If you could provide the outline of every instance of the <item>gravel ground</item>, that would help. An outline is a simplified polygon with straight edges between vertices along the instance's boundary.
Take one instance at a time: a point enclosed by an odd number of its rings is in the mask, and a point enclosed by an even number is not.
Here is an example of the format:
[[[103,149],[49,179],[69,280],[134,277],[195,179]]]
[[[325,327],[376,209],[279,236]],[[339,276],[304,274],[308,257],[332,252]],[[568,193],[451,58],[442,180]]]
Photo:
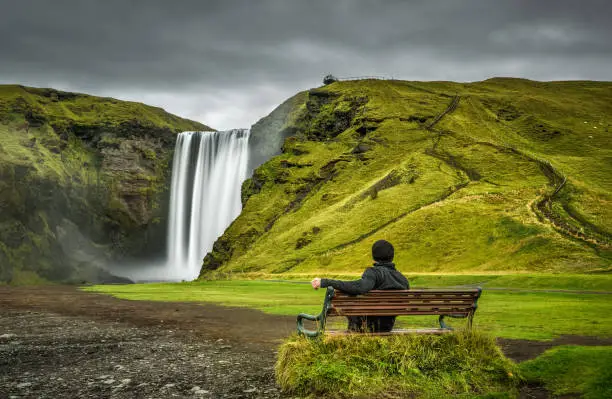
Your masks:
[[[282,398],[274,382],[273,369],[276,345],[293,328],[294,318],[276,317],[245,309],[232,309],[191,303],[179,304],[128,301],[78,291],[75,287],[46,287],[16,288],[0,287],[0,398],[229,398]]]
[[[0,319],[0,398],[7,398],[159,398],[182,397],[223,398],[280,398],[273,380],[274,355],[263,356],[259,353],[235,347],[222,339],[210,340],[200,338],[192,339],[170,330],[130,327],[115,322],[107,323],[47,313],[4,311]]]

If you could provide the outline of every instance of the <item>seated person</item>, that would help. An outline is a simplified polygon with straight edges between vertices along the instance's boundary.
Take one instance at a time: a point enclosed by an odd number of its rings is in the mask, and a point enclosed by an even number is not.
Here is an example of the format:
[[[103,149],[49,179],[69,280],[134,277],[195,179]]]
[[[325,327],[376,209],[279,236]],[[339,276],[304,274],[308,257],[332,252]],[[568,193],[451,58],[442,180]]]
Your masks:
[[[343,281],[337,280],[316,278],[312,280],[311,284],[314,289],[332,287],[348,294],[355,295],[364,294],[371,290],[404,290],[409,289],[409,281],[396,268],[392,261],[394,257],[394,248],[390,243],[384,240],[379,240],[372,245],[372,256],[375,262],[373,266],[366,269],[363,273],[361,279],[353,281]],[[392,330],[395,322],[395,316],[350,316],[348,319],[348,330],[358,332],[388,332]]]

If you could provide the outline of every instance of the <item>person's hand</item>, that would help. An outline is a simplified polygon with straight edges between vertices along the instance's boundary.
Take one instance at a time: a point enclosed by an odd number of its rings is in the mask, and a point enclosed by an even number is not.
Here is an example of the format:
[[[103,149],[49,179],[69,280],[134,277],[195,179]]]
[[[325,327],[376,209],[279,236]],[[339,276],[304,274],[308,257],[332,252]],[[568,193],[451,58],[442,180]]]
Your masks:
[[[311,282],[312,287],[316,290],[320,288],[321,286],[321,279],[319,278],[314,278]]]

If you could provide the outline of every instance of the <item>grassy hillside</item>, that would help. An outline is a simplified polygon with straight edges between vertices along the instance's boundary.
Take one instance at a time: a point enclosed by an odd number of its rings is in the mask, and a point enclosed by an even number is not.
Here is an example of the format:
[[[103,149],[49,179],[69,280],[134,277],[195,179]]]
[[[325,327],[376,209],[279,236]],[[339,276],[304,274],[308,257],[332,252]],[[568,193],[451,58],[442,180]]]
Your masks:
[[[497,273],[502,272],[582,272],[611,270],[612,202],[612,142],[611,138],[612,82],[537,82],[519,79],[497,78],[475,83],[382,81],[376,80],[338,82],[299,95],[281,129],[267,134],[291,131],[294,135],[285,140],[282,154],[261,165],[243,187],[244,211],[216,243],[213,251],[204,260],[202,275],[231,272],[285,273],[357,273],[370,263],[370,246],[376,239],[387,239],[395,245],[398,269],[407,272]]]
[[[164,110],[140,104],[80,94],[10,85],[0,85],[0,282],[24,283],[38,281],[41,277],[46,280],[97,280],[103,263],[129,256],[138,256],[160,247],[159,242],[164,239],[163,226],[165,196],[169,180],[168,162],[171,158],[176,132],[188,130],[211,130],[204,125],[168,114]]]

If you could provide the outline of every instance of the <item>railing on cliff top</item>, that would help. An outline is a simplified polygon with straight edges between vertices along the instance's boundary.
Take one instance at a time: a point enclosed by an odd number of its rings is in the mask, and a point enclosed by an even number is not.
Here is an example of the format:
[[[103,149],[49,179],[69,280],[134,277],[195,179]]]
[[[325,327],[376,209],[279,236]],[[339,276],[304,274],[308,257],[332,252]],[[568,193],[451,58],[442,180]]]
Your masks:
[[[335,80],[340,81],[364,80],[370,79],[375,80],[400,80],[394,77],[382,76],[358,76],[356,77],[334,77]]]

